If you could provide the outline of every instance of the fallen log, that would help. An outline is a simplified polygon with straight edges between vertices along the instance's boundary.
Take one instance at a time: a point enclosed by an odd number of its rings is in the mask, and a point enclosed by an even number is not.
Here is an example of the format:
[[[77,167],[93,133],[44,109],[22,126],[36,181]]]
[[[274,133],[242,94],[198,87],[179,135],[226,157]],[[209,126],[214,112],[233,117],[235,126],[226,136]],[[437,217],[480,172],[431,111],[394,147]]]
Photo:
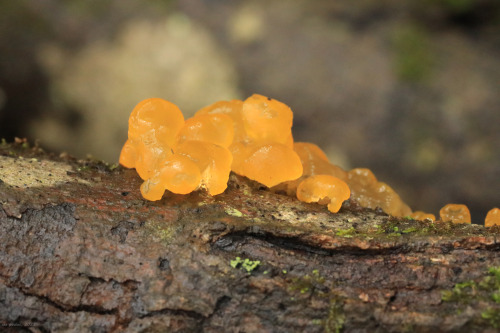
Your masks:
[[[338,214],[331,214],[324,206],[304,203],[282,194],[274,193],[249,179],[231,174],[228,190],[214,198],[200,190],[184,196],[166,193],[161,201],[148,202],[139,193],[140,179],[134,171],[101,162],[49,154],[24,142],[0,144],[0,325],[2,329],[31,332],[361,332],[494,332],[500,325],[500,282],[499,229],[475,225],[443,223],[391,217],[378,210],[365,209],[350,201],[345,202]]]

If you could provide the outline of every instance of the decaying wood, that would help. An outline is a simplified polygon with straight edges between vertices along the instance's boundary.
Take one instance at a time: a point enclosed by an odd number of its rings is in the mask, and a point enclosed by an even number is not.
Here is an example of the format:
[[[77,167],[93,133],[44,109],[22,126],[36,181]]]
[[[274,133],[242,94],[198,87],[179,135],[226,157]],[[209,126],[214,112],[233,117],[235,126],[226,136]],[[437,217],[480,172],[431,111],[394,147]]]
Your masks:
[[[139,190],[141,181],[134,171],[101,163],[51,155],[22,143],[4,144],[0,145],[0,321],[2,328],[39,332],[368,332],[494,332],[500,323],[500,293],[497,298],[500,276],[495,267],[500,266],[498,229],[395,218],[346,202],[338,214],[330,214],[324,206],[302,203],[291,197],[274,193],[242,177],[232,175],[226,193],[212,197],[201,191],[184,196],[167,193],[159,203],[142,200]]]

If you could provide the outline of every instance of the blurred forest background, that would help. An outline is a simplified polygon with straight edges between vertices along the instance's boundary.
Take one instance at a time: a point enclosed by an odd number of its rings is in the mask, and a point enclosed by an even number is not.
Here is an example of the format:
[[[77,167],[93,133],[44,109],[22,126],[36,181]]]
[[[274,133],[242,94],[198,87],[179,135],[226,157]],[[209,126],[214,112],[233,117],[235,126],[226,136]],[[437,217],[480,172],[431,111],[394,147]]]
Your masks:
[[[334,162],[345,168],[367,167],[373,170],[378,178],[390,184],[412,207],[437,214],[440,207],[449,202],[468,204],[476,222],[482,222],[488,209],[500,206],[500,0],[286,0],[200,0],[156,1],[124,0],[16,0],[0,2],[0,136],[10,141],[16,136],[40,141],[42,147],[57,152],[66,151],[78,157],[93,156],[114,163],[126,138],[128,116],[137,102],[147,97],[161,97],[177,103],[187,117],[203,106],[224,99],[245,98],[253,93],[260,93],[283,101],[294,110],[294,135],[297,141],[309,141],[319,144]]]

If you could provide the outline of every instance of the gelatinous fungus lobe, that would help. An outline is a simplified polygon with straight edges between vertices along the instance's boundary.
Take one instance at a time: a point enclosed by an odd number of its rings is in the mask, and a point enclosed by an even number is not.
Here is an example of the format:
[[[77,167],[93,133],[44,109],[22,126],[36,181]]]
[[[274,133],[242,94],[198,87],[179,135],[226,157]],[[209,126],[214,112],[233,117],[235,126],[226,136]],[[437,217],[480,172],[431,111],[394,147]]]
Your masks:
[[[329,175],[314,175],[316,176],[311,176],[301,182],[297,189],[297,197],[300,201],[309,202],[317,202],[321,204],[328,203],[328,210],[334,213],[338,212],[343,202],[349,198],[351,193],[347,184],[340,179]]]
[[[175,141],[176,136],[184,124],[184,118],[179,108],[175,105],[165,100],[157,98],[151,98],[142,101],[135,106],[130,116],[129,121],[128,138],[121,152],[119,162],[123,165],[129,168],[136,168],[139,163],[140,177],[146,180],[150,175],[150,170],[155,170],[158,163],[162,163],[171,153],[170,150]]]
[[[189,140],[192,140],[208,142],[227,148],[232,143],[234,135],[233,121],[230,116],[223,114],[199,114],[187,120],[177,136],[177,140],[176,144],[181,144]]]
[[[316,145],[312,143],[302,142],[296,142],[292,145],[294,150],[300,158],[303,169],[303,173],[301,177],[295,180],[283,183],[274,188],[275,191],[284,191],[289,195],[295,195],[299,183],[309,176],[316,175],[330,175],[338,178],[344,180],[347,178],[347,172],[341,168],[329,162],[329,161],[325,153]]]
[[[356,200],[361,206],[374,209],[379,207],[389,214],[396,216],[406,216],[411,213],[411,209],[404,203],[396,192],[388,185],[382,182],[378,182],[371,170],[364,168],[356,168],[348,171],[348,176],[346,181],[351,189],[352,193],[352,198]]]
[[[298,156],[292,149],[283,144],[277,143],[269,143],[271,144],[258,145],[243,155],[247,156],[241,166],[240,174],[269,187],[274,186],[285,181],[293,180],[299,178],[302,174],[302,165]]]
[[[158,98],[151,98],[143,101],[136,105],[131,114],[129,120],[129,139],[137,139],[142,140],[142,135],[152,130],[153,132],[153,138],[162,144],[165,144],[171,147],[175,142],[176,135],[184,125],[184,118],[179,108],[174,104],[168,101]]]
[[[221,114],[229,116],[233,122],[233,127],[234,137],[233,142],[238,142],[242,140],[245,135],[243,122],[241,114],[241,110],[243,105],[243,101],[239,100],[233,100],[229,101],[220,101],[212,104],[201,109],[195,113],[195,117],[208,114],[213,115]]]
[[[149,141],[146,139],[142,141],[138,141],[135,145],[135,153],[136,157],[135,164],[135,168],[140,177],[145,180],[153,176],[157,170],[161,168],[164,164],[167,158],[172,155],[172,150],[168,146],[162,145],[156,141]],[[144,137],[148,137],[145,134]]]
[[[496,225],[500,225],[500,209],[498,208],[494,208],[490,210],[489,210],[486,216],[485,221],[485,225],[486,227],[490,227]]]
[[[423,220],[428,219],[434,221],[436,220],[436,218],[434,214],[426,213],[422,211],[415,211],[408,215],[412,218],[416,220]]]
[[[197,165],[188,157],[178,154],[172,154],[165,162],[162,168],[156,171],[155,175],[144,182],[140,188],[142,196],[146,199],[152,201],[160,200],[164,193],[165,189],[178,194],[187,194],[197,189],[201,180],[201,174]]]
[[[245,131],[247,136],[254,142],[270,143],[272,142],[290,145],[290,140],[293,118],[293,114],[290,108],[286,105],[278,101],[258,94],[254,94],[245,100],[242,107],[242,118]]]
[[[448,204],[441,208],[439,213],[441,221],[450,221],[454,223],[471,223],[471,216],[469,210],[466,205],[460,204]]]
[[[181,155],[187,157],[196,164],[200,172],[201,178],[200,187],[205,188],[212,196],[222,193],[227,187],[227,183],[229,179],[229,175],[231,170],[232,156],[229,150],[222,146],[209,142],[190,140],[192,141],[187,141],[175,147],[175,155]]]

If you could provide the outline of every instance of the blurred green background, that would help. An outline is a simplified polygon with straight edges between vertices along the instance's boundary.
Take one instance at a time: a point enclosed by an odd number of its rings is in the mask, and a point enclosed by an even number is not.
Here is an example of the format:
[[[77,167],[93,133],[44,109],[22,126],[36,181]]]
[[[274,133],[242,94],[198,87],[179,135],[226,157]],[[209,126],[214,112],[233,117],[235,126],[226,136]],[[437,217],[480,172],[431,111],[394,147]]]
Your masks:
[[[287,0],[200,0],[156,1],[124,0],[17,0],[0,2],[0,136],[12,141],[14,136],[38,139],[43,147],[57,152],[66,151],[79,157],[90,155],[115,163],[126,137],[128,115],[136,103],[147,97],[161,97],[176,103],[188,117],[201,107],[222,99],[245,98],[253,93],[260,93],[285,102],[294,110],[294,135],[297,141],[309,141],[319,144],[334,162],[345,168],[368,167],[382,180],[394,187],[413,209],[425,210],[436,214],[445,203],[464,203],[470,207],[475,222],[482,222],[487,211],[500,203],[500,0],[367,0],[353,1]]]

